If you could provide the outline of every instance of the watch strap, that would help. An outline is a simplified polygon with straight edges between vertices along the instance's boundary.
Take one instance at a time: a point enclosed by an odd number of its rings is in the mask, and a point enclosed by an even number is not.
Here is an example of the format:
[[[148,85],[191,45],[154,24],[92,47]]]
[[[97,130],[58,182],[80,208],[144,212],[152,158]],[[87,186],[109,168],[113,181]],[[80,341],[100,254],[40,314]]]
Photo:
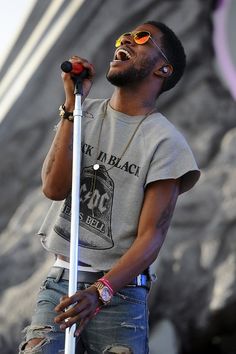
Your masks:
[[[104,283],[98,280],[93,284],[94,288],[95,286],[99,295],[99,298],[104,305],[105,305],[109,304],[112,298],[113,294],[113,293],[109,288],[109,287],[103,284]]]
[[[66,119],[72,122],[73,122],[74,118],[73,113],[74,112],[66,111],[65,105],[64,104],[60,106],[59,109],[59,114],[62,119]]]

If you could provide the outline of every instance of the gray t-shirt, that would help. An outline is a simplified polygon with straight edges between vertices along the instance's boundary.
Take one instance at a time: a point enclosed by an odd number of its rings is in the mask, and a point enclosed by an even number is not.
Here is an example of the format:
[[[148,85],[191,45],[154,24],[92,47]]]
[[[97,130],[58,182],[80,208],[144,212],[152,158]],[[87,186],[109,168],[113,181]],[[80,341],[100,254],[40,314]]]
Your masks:
[[[81,173],[79,257],[80,261],[89,264],[94,268],[101,270],[108,270],[130,247],[135,239],[146,186],[153,181],[181,178],[181,193],[190,189],[198,180],[200,173],[192,153],[186,141],[180,132],[161,114],[156,112],[143,119],[143,116],[130,116],[114,110],[108,104],[105,119],[104,114],[107,100],[99,100],[87,99],[83,105],[82,132],[82,156]],[[49,251],[69,257],[71,195],[65,201],[53,203],[39,233],[42,237],[42,244]],[[137,125],[143,120],[133,138],[132,137]],[[96,172],[93,167],[97,162],[100,167]],[[130,141],[130,145],[126,148]]]

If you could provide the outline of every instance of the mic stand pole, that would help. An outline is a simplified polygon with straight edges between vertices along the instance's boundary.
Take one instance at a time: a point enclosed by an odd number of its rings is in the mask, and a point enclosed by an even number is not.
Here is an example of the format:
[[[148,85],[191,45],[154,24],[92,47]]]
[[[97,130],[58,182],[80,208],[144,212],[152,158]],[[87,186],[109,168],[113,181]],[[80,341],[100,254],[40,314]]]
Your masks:
[[[71,214],[71,225],[70,248],[70,259],[69,282],[68,295],[71,296],[77,291],[77,269],[79,257],[79,225],[80,203],[80,180],[81,158],[81,120],[82,116],[81,97],[83,95],[82,90],[82,81],[84,77],[83,72],[82,74],[73,78],[75,83],[75,108],[73,114],[74,118],[73,137],[73,152],[72,173]],[[75,353],[75,338],[74,334],[76,329],[76,323],[70,328],[66,328],[65,341],[65,349],[64,354],[71,354]]]

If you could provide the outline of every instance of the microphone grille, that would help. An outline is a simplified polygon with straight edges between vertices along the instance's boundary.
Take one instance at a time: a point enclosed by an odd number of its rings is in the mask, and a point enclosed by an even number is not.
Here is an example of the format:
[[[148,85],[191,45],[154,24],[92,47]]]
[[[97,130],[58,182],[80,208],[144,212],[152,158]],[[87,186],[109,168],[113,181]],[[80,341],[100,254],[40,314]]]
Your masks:
[[[66,61],[62,63],[61,66],[61,70],[66,73],[68,73],[72,71],[72,63],[70,61]]]

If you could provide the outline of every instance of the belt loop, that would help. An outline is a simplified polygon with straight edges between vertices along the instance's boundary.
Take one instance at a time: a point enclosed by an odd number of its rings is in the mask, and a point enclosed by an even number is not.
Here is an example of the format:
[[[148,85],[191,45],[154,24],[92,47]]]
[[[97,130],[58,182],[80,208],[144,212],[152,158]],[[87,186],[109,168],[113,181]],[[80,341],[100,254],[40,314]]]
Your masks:
[[[62,277],[64,272],[65,268],[60,267],[59,269],[58,267],[58,273],[55,279],[55,282],[58,283]]]
[[[142,274],[139,274],[136,278],[137,282],[137,286],[142,286],[143,285],[142,280]]]

